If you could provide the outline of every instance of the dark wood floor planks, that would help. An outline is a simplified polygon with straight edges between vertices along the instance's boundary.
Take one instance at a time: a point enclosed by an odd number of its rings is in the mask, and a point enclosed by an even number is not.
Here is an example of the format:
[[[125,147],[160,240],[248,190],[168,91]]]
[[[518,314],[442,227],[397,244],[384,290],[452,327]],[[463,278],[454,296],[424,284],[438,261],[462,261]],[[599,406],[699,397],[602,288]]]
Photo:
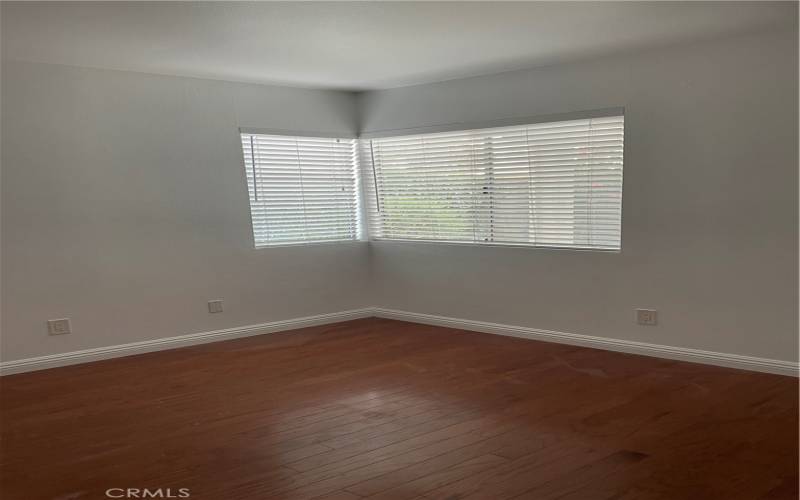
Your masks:
[[[108,488],[189,488],[192,499],[448,500],[559,499],[564,500],[625,499],[798,499],[798,379],[377,319],[368,319],[5,377],[0,382],[1,487],[3,499],[103,499]]]

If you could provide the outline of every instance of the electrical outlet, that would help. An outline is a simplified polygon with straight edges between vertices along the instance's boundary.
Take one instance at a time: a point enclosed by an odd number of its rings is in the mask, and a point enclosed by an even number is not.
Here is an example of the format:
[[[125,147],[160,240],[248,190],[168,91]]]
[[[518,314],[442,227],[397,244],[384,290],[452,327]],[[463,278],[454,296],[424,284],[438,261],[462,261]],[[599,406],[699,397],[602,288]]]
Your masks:
[[[636,309],[636,315],[637,323],[641,325],[653,326],[657,324],[657,311],[648,309]]]
[[[53,319],[47,321],[48,333],[51,335],[56,335],[67,334],[71,333],[71,327],[69,318],[63,318],[59,319]]]
[[[221,300],[213,300],[208,302],[208,312],[211,313],[219,313],[223,312],[223,301]]]

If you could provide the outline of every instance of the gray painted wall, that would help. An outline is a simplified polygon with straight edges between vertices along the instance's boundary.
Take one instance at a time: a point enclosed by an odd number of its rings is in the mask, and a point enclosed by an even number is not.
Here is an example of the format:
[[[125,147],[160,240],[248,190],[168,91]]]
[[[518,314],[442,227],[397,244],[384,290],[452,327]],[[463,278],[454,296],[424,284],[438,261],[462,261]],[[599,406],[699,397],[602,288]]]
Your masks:
[[[238,133],[238,126],[331,132],[353,136],[356,124],[352,93],[269,87],[42,64],[4,63],[2,70],[2,360],[11,360],[363,307],[368,296],[367,243],[254,250]],[[45,320],[66,316],[72,318],[73,335],[47,336]],[[224,298],[225,313],[208,315],[206,300]]]
[[[626,148],[621,253],[479,247],[381,241],[370,246],[375,302],[388,308],[538,328],[786,360],[797,360],[797,309],[798,69],[797,32],[722,40],[564,66],[551,67],[366,93],[359,100],[362,133],[458,122],[470,122],[622,106],[626,107]],[[658,327],[638,327],[633,319],[635,307],[656,308],[660,314]]]

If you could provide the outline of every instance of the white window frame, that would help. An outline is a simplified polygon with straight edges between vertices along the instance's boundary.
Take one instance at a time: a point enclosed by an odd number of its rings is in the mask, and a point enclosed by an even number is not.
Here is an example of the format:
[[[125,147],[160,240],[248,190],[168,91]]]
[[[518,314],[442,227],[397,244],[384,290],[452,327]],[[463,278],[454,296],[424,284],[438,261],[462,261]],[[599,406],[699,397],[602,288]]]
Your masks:
[[[240,128],[238,136],[247,191],[253,244],[256,249],[296,246],[346,244],[366,240],[366,227],[363,210],[363,196],[361,184],[358,150],[358,138],[351,136],[309,132],[294,132],[283,130]],[[264,136],[277,140],[306,142],[311,141],[323,143],[330,141],[352,142],[352,155],[349,167],[352,178],[352,185],[347,192],[352,194],[352,205],[346,216],[346,222],[340,227],[351,226],[345,237],[326,237],[318,231],[305,231],[303,236],[289,239],[269,235],[267,226],[259,221],[264,219],[270,208],[264,208],[264,203],[257,199],[258,185],[254,181],[253,160],[258,164],[258,159],[251,156],[245,138],[251,136]],[[308,179],[302,172],[302,165],[298,163],[298,174],[299,190],[294,191],[303,207],[303,215],[293,214],[294,218],[301,217],[306,223],[314,221],[314,217],[306,215],[306,189],[302,184],[302,179]],[[317,173],[314,178],[318,183],[323,177],[324,173]],[[342,158],[334,168],[342,169]],[[319,201],[325,197],[320,193],[315,193]],[[302,153],[298,150],[298,157]]]
[[[407,241],[438,244],[473,245],[580,250],[614,252],[622,252],[622,201],[624,156],[624,114],[624,108],[608,108],[599,110],[553,115],[486,122],[479,124],[454,124],[397,131],[387,131],[361,135],[362,176],[365,194],[364,204],[367,212],[370,228],[370,239],[376,241]],[[616,242],[597,244],[570,243],[564,244],[515,241],[511,242],[495,241],[491,238],[483,241],[475,236],[473,240],[426,237],[395,237],[383,233],[379,204],[379,195],[381,180],[379,169],[380,159],[375,160],[375,152],[371,143],[372,139],[391,138],[403,139],[408,136],[423,136],[445,132],[476,132],[503,127],[546,125],[548,123],[618,117],[622,120],[622,129],[620,149],[622,157],[619,161],[619,196],[616,235]],[[542,220],[531,215],[528,225],[532,228]],[[575,196],[572,201],[592,198]],[[591,220],[594,215],[590,208],[587,217]],[[587,222],[587,229],[592,230],[591,222]],[[591,239],[584,231],[583,237]],[[580,217],[574,216],[573,222]]]

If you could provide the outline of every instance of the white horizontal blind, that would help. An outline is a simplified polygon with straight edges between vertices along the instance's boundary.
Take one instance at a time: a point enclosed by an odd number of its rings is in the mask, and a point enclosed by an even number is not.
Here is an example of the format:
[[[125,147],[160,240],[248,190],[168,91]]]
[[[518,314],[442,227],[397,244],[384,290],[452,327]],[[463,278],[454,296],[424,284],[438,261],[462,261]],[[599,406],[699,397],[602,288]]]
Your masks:
[[[359,192],[357,160],[357,141],[353,139],[298,137],[242,133],[241,137],[250,203],[253,232],[256,246],[262,246],[357,239],[359,235]]]
[[[613,250],[620,250],[624,116],[615,116],[486,129],[372,139],[361,144],[371,237],[375,239],[439,241]]]

